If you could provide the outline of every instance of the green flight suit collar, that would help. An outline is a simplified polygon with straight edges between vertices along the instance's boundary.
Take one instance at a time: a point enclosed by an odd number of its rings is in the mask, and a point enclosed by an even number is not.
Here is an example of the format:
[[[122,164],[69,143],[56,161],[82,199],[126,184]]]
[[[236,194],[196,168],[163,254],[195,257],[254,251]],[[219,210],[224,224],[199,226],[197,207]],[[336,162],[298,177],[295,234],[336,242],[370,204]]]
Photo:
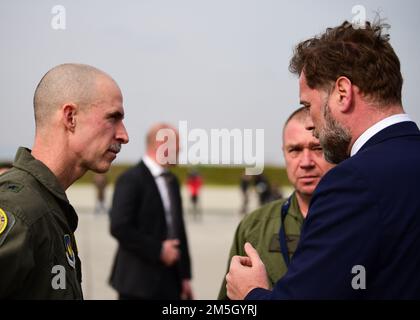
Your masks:
[[[291,196],[291,201],[290,206],[288,211],[288,215],[292,216],[299,220],[303,222],[304,218],[304,217],[300,209],[297,199],[296,192],[294,191]]]
[[[30,174],[52,194],[60,201],[63,203],[64,216],[58,212],[54,211],[54,215],[58,216],[59,219],[69,226],[72,233],[76,230],[78,223],[78,217],[74,209],[69,202],[65,192],[59,182],[57,178],[46,165],[32,156],[31,150],[23,147],[20,147],[17,152],[13,166]]]
[[[37,179],[42,185],[58,198],[65,202],[69,203],[68,199],[62,187],[59,183],[56,177],[46,165],[32,156],[31,150],[23,147],[19,147],[14,160],[13,166],[27,172]]]

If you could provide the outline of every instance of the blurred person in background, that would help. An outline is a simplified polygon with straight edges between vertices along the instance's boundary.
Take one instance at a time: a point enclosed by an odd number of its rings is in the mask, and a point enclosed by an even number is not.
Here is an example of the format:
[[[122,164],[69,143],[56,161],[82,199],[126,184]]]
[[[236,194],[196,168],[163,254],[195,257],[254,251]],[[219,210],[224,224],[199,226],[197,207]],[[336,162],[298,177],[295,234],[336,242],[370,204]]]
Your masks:
[[[189,174],[186,182],[187,186],[190,196],[190,200],[191,202],[193,215],[195,219],[199,218],[200,215],[201,217],[201,209],[199,208],[200,202],[200,194],[203,183],[203,179],[199,173],[196,169],[193,169]]]
[[[179,138],[177,130],[169,124],[158,123],[149,130],[146,139],[146,153],[138,164],[124,173],[117,179],[110,216],[110,225],[111,233],[118,242],[118,248],[111,273],[110,282],[113,288],[118,291],[120,300],[164,300],[193,299],[193,294],[191,284],[191,265],[186,233],[184,223],[179,183],[175,175],[167,169],[177,164],[179,149]]]
[[[270,183],[268,179],[264,174],[261,174],[259,175],[254,176],[254,183],[259,202],[260,207],[261,206],[271,201],[271,187]]]
[[[250,189],[252,185],[252,176],[250,175],[246,175],[245,173],[241,176],[240,181],[240,188],[242,196],[242,203],[240,211],[241,214],[245,214],[248,213],[249,198],[250,190]]]
[[[96,190],[96,198],[94,212],[95,214],[106,213],[107,213],[106,202],[105,193],[108,182],[107,176],[104,174],[94,174],[93,178],[93,182]]]

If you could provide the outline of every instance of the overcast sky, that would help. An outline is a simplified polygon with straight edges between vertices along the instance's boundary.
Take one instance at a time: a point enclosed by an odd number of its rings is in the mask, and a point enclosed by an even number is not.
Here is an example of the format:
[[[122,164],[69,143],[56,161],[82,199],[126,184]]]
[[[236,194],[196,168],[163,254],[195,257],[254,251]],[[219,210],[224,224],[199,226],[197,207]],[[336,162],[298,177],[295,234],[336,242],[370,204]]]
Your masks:
[[[420,1],[356,1],[205,0],[174,0],[92,1],[86,0],[44,1],[0,0],[0,35],[1,39],[0,62],[0,159],[12,159],[18,146],[32,147],[34,130],[32,99],[35,87],[44,73],[54,66],[66,62],[87,63],[106,71],[118,82],[123,92],[126,115],[125,123],[130,137],[130,143],[123,147],[117,162],[136,162],[144,151],[144,135],[152,123],[163,120],[178,125],[179,121],[187,121],[189,129],[199,128],[206,129],[265,129],[265,161],[272,164],[283,164],[281,149],[281,128],[288,115],[298,106],[298,79],[288,72],[288,64],[295,44],[345,20],[353,20],[352,7],[363,4],[369,20],[378,12],[391,24],[391,42],[400,58],[404,80],[403,101],[406,112],[420,124],[420,106],[416,105],[420,98],[420,47],[418,33],[420,29]],[[50,24],[55,15],[51,11],[56,4],[65,7],[66,30],[54,30]]]

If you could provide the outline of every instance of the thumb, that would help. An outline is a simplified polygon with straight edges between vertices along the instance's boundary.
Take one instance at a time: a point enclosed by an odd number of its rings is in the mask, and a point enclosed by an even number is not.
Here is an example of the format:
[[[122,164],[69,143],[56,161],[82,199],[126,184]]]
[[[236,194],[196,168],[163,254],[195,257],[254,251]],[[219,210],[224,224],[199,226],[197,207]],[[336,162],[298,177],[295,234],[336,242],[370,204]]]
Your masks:
[[[252,245],[248,242],[246,242],[244,246],[244,249],[248,257],[250,258],[252,265],[256,265],[256,263],[260,263],[262,262],[258,253]]]

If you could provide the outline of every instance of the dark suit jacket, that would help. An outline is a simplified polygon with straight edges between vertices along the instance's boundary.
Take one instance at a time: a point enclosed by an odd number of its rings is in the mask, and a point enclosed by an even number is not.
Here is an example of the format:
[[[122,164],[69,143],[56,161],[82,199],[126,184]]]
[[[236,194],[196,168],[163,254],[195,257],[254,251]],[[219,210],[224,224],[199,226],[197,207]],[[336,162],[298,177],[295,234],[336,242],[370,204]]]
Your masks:
[[[181,280],[191,278],[190,260],[182,213],[182,204],[179,189],[179,183],[175,179],[178,211],[177,225],[180,243],[181,258],[175,266],[168,268],[161,262],[160,258],[162,243],[166,238],[167,230],[164,207],[154,178],[142,160],[138,165],[125,172],[117,180],[114,193],[112,209],[110,213],[111,221],[111,233],[117,240],[119,244],[110,280],[111,284],[120,294],[142,298],[158,298],[160,293],[180,290]]]
[[[420,195],[419,191],[420,177],[420,134],[415,122],[402,122],[385,128],[370,139],[357,154],[338,165],[324,176],[314,193],[307,218],[304,224],[299,245],[285,277],[278,281],[272,292],[259,288],[253,290],[247,295],[246,299],[420,299]],[[360,285],[361,270],[352,273],[353,266],[362,265],[365,269],[366,289],[353,289],[352,280]]]

